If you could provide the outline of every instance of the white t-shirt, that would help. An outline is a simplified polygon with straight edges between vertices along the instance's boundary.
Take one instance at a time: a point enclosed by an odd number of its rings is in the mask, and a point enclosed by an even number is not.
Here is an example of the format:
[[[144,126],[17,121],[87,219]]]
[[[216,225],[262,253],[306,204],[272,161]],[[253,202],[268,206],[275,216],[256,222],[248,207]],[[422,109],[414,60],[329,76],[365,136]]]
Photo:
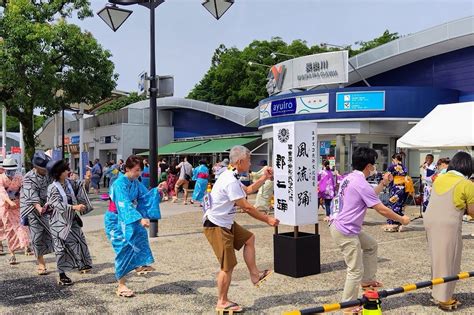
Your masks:
[[[236,215],[235,201],[246,197],[246,194],[240,181],[235,176],[233,170],[227,170],[221,174],[210,192],[211,206],[204,215],[211,222],[216,225],[230,229],[234,221],[235,213]]]

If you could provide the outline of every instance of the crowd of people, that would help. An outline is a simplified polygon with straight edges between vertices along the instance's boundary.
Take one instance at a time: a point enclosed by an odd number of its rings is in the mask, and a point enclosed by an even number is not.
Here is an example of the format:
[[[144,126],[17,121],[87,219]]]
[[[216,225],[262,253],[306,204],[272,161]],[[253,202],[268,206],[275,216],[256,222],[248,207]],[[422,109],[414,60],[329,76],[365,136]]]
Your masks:
[[[229,157],[209,167],[203,158],[194,168],[185,156],[180,161],[161,159],[158,164],[158,186],[150,189],[150,167],[147,160],[133,155],[116,163],[110,161],[103,169],[98,159],[89,167],[83,180],[71,174],[68,163],[63,160],[53,160],[42,151],[35,152],[32,161],[33,169],[22,176],[15,159],[5,158],[0,165],[0,253],[6,252],[1,241],[6,240],[10,264],[17,264],[16,254],[21,251],[26,255],[35,254],[39,275],[49,274],[44,256],[53,252],[56,257],[57,284],[65,286],[73,284],[70,273],[73,269],[85,274],[94,268],[85,235],[82,231],[83,223],[80,217],[94,210],[88,196],[90,189],[99,194],[101,179],[108,188],[108,210],[104,217],[105,233],[115,253],[115,276],[117,280],[116,295],[126,298],[136,295],[126,284],[126,276],[134,271],[138,274],[145,274],[156,270],[151,266],[154,261],[146,230],[152,220],[161,219],[160,202],[167,200],[177,203],[181,192],[183,205],[188,205],[188,191],[190,183],[195,182],[190,204],[199,204],[203,209],[203,231],[221,268],[217,276],[218,297],[215,309],[220,312],[240,312],[243,308],[228,297],[233,270],[237,263],[235,251],[243,248],[243,257],[248,269],[250,281],[257,287],[272,274],[272,270],[259,270],[256,263],[255,236],[235,221],[237,207],[256,219],[275,227],[280,222],[269,214],[273,192],[273,171],[264,159],[259,163],[260,171],[250,172],[250,151],[242,146],[235,146],[230,150]],[[377,279],[377,241],[362,229],[367,209],[371,208],[387,218],[387,224],[383,229],[388,232],[399,231],[411,221],[404,213],[407,197],[414,192],[413,181],[409,178],[402,154],[394,154],[390,165],[373,186],[366,179],[376,174],[377,151],[361,147],[354,151],[352,157],[353,172],[342,176],[332,170],[327,160],[318,175],[318,189],[319,205],[324,207],[331,237],[340,250],[348,268],[342,301],[357,299],[360,289],[383,287],[382,282]],[[473,161],[469,153],[459,152],[452,159],[442,158],[434,165],[432,154],[427,156],[424,164],[420,166],[426,197],[424,201],[424,225],[426,230],[433,277],[453,275],[460,271],[462,247],[461,226],[463,215],[474,215],[474,184],[468,179],[473,173]],[[433,297],[438,306],[446,311],[461,304],[453,295],[455,283],[433,286]],[[387,203],[380,201],[379,194],[387,189],[390,197]],[[258,191],[255,205],[248,203],[247,195]],[[215,181],[211,190],[209,184],[213,176]],[[361,310],[356,308],[350,311],[356,313]]]

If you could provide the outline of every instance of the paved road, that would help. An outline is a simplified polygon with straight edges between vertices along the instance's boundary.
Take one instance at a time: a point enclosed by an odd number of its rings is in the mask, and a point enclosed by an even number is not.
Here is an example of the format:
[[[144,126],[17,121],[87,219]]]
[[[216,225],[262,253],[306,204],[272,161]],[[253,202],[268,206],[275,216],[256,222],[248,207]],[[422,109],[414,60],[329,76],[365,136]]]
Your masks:
[[[163,218],[160,222],[160,237],[150,240],[155,259],[156,273],[145,276],[130,275],[129,280],[130,287],[136,291],[137,297],[126,300],[114,296],[115,284],[113,263],[114,254],[103,233],[101,214],[84,217],[86,236],[94,261],[94,272],[87,275],[69,274],[76,284],[66,288],[57,287],[55,283],[56,277],[55,273],[42,277],[36,276],[34,260],[30,257],[19,256],[20,264],[10,268],[5,257],[0,257],[0,313],[61,313],[70,312],[93,313],[129,313],[138,314],[149,312],[174,314],[179,313],[212,313],[216,300],[215,276],[219,266],[201,231],[201,213],[199,208],[166,203],[162,205]],[[341,297],[345,274],[345,266],[341,255],[330,238],[327,226],[320,223],[322,274],[297,279],[277,274],[271,277],[262,288],[256,289],[251,285],[241,253],[237,254],[239,263],[234,272],[230,293],[231,298],[246,308],[248,313],[279,314],[283,311],[314,306],[337,301]],[[388,288],[429,278],[430,268],[428,261],[426,240],[421,220],[417,220],[404,233],[385,233],[380,230],[384,219],[370,210],[364,228],[379,241],[379,266],[378,277]],[[384,314],[443,314],[430,303],[429,289],[424,289],[416,292],[389,298],[383,302]],[[245,214],[237,214],[237,221],[255,233],[257,238],[257,261],[260,268],[273,268],[273,229],[254,220]],[[474,314],[474,279],[460,281],[456,290],[458,298],[465,303],[458,314]],[[474,270],[474,238],[468,235],[474,232],[474,224],[465,224],[464,248],[462,270]],[[54,271],[54,256],[49,255],[47,260],[50,269]],[[94,201],[99,209],[96,214],[106,206],[105,202]],[[290,227],[281,227],[281,231],[290,231]],[[304,227],[302,231],[311,231],[313,227]],[[414,214],[416,210],[411,208],[410,213]]]

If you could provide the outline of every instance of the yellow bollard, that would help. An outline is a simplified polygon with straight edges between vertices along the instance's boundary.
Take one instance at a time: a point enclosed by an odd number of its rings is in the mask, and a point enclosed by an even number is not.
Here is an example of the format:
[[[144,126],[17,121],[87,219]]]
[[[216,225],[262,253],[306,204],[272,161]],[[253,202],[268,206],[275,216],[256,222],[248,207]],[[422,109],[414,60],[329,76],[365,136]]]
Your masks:
[[[367,300],[367,302],[363,305],[363,309],[362,314],[365,315],[382,315],[381,305],[381,301],[380,301],[378,291],[368,290],[364,292],[364,296]]]

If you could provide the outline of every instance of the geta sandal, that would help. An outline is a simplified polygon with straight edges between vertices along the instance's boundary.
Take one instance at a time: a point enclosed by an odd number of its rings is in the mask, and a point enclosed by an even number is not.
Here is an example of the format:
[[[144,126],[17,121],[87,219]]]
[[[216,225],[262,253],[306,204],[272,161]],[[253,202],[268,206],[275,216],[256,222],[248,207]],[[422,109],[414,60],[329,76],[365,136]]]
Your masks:
[[[218,314],[222,314],[227,313],[231,315],[234,313],[239,313],[243,311],[242,307],[241,307],[236,303],[232,302],[226,306],[222,308],[216,307],[216,309],[215,309]]]
[[[379,288],[383,287],[383,283],[376,281],[372,281],[367,283],[361,284],[361,288],[364,290],[377,290],[375,289]]]
[[[136,273],[139,275],[145,275],[156,270],[156,269],[150,266],[143,266],[136,268]]]
[[[260,275],[259,280],[255,283],[253,283],[255,287],[259,288],[262,284],[264,282],[268,279],[267,278],[273,274],[273,270],[264,270],[262,274]]]
[[[116,295],[119,297],[130,298],[135,296],[134,292],[133,291],[129,289],[125,289],[119,290],[117,288]]]
[[[363,310],[363,307],[361,306],[357,306],[357,307],[350,309],[345,309],[343,312],[344,315],[358,315],[362,314]]]
[[[60,275],[59,279],[58,280],[58,285],[65,286],[69,286],[73,284],[73,282],[70,278],[65,275]]]
[[[9,263],[10,265],[14,265],[18,264],[15,256],[11,256],[9,259]]]
[[[43,275],[48,275],[49,273],[46,268],[38,268],[37,271],[38,275],[42,276]]]
[[[434,301],[438,308],[444,311],[449,311],[456,310],[461,304],[458,299],[453,298],[446,302]]]

